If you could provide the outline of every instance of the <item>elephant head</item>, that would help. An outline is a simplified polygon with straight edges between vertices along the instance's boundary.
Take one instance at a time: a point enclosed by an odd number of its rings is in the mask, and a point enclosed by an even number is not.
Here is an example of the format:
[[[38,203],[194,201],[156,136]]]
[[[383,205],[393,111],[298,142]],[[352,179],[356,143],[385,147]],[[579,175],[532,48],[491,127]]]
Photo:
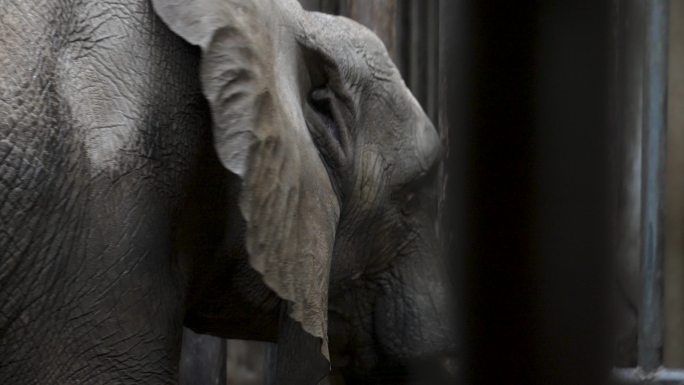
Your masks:
[[[212,110],[214,146],[223,166],[242,178],[239,207],[246,224],[244,238],[250,264],[272,291],[289,304],[288,314],[307,334],[321,339],[317,347],[337,371],[355,383],[384,381],[418,362],[431,365],[452,352],[453,341],[446,312],[445,279],[436,248],[436,172],[441,156],[441,146],[437,132],[405,85],[379,39],[373,33],[349,19],[304,11],[296,0],[154,0],[155,11],[175,33],[203,50],[200,73],[203,91]]]

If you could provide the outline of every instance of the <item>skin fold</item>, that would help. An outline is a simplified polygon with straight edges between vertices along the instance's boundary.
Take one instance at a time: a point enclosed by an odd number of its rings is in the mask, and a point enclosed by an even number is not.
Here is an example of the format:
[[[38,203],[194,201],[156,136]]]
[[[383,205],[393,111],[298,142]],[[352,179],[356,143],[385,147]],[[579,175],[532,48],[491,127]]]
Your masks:
[[[221,337],[278,342],[277,377],[282,384],[316,383],[331,370],[349,383],[436,383],[448,374],[455,347],[446,292],[448,283],[435,232],[437,172],[442,149],[436,131],[406,87],[378,38],[365,28],[348,19],[303,11],[295,0],[90,1],[62,0],[49,2],[8,0],[0,14],[0,354],[0,384],[139,384],[176,384],[183,327]]]

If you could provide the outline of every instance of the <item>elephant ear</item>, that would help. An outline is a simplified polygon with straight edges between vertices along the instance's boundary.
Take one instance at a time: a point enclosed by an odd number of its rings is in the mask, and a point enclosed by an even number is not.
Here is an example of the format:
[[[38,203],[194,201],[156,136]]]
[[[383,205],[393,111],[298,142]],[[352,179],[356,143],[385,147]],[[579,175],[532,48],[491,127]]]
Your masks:
[[[295,35],[305,14],[296,0],[165,0],[153,0],[155,10],[173,31],[188,41],[202,47],[201,78],[204,93],[210,104],[214,124],[213,131],[215,148],[223,165],[243,178],[240,207],[247,224],[246,245],[252,267],[262,274],[264,282],[278,295],[291,303],[290,317],[299,322],[303,330],[322,340],[321,351],[329,361],[327,342],[327,296],[333,242],[339,215],[339,206],[328,175],[307,128],[302,111],[302,84],[306,82],[300,50],[295,40]]]

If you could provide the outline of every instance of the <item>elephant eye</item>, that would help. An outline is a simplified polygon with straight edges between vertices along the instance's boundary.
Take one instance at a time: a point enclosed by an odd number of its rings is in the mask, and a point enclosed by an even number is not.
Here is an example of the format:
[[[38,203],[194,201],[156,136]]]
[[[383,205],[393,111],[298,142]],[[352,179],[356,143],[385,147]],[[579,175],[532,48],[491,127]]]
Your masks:
[[[404,201],[401,207],[401,212],[405,215],[410,216],[419,209],[420,205],[420,192],[409,191],[404,197]]]
[[[401,212],[405,215],[410,216],[420,209],[428,209],[429,212],[436,211],[438,202],[438,198],[436,194],[439,171],[439,164],[435,163],[428,171],[423,173],[410,182],[403,186],[400,190],[398,194],[401,201]]]
[[[403,186],[404,191],[410,192],[413,191],[419,191],[426,188],[434,187],[437,181],[439,174],[440,168],[439,170],[440,162],[436,162],[430,166],[430,168],[418,175],[410,181]]]

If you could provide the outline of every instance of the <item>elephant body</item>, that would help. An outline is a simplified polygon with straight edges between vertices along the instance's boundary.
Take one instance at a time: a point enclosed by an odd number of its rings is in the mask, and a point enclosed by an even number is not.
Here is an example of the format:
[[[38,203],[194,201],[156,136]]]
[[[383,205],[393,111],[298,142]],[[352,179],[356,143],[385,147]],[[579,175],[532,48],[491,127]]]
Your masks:
[[[175,223],[203,151],[210,149],[208,114],[194,69],[199,65],[197,52],[163,26],[147,1],[83,2],[67,0],[55,2],[12,1],[4,6],[0,21],[0,130],[2,233],[0,240],[0,380],[7,384],[36,383],[69,384],[84,380],[88,383],[169,383],[175,375],[186,291],[175,247]]]
[[[243,5],[230,0],[231,9],[201,15],[201,8],[182,11],[217,28],[212,40],[175,19],[173,7],[141,0],[103,1],[62,0],[53,2],[9,1],[0,15],[0,357],[0,384],[142,383],[167,384],[176,382],[183,324],[199,332],[225,337],[279,342],[279,351],[314,357],[312,366],[327,368],[329,330],[333,363],[352,360],[351,379],[377,372],[380,364],[401,365],[414,353],[427,356],[446,352],[443,319],[423,323],[433,334],[415,330],[434,302],[422,300],[403,310],[395,307],[407,298],[422,298],[441,288],[424,251],[419,258],[394,258],[415,252],[391,247],[409,222],[397,225],[384,212],[390,209],[389,188],[374,181],[391,168],[407,170],[413,166],[382,149],[382,143],[395,140],[396,135],[378,131],[353,135],[376,144],[359,148],[350,167],[323,167],[332,150],[321,151],[317,135],[299,130],[300,104],[279,105],[277,101],[297,99],[300,70],[309,56],[295,45],[303,42],[252,31],[247,42],[232,46],[231,37],[260,23],[239,19],[230,27],[220,27],[220,15],[243,12]],[[415,142],[430,147],[404,153],[421,167],[414,174],[392,173],[408,180],[433,161],[433,138],[419,133]],[[392,120],[434,132],[415,101]],[[368,94],[391,107],[411,99],[384,85],[384,92]],[[280,68],[287,78],[265,77],[268,70],[240,75],[244,71],[271,62],[288,64]],[[284,12],[285,30],[300,28],[309,21],[288,23],[303,16]],[[396,74],[372,72],[393,88],[403,86]],[[363,268],[348,255],[359,254],[371,261],[373,253],[386,256]],[[377,236],[360,235],[357,229],[370,226],[388,230]],[[295,134],[266,133],[264,127],[293,127]],[[375,50],[366,58],[368,65],[387,66]],[[314,383],[321,377],[308,372],[291,375]],[[258,63],[253,56],[273,48],[269,61]],[[228,63],[234,66],[209,75],[213,63]],[[383,117],[372,117],[368,106],[366,124],[382,125]],[[331,63],[314,59],[311,74]],[[283,361],[281,371],[298,372],[297,365]],[[249,97],[250,81],[257,81],[258,96]],[[229,85],[217,86],[206,79],[229,79]],[[307,44],[316,47],[318,35],[312,31]],[[239,68],[240,60],[253,60],[254,67]],[[213,0],[195,0],[184,4],[213,4]],[[406,275],[409,270],[426,272],[422,277]],[[211,44],[229,49],[218,55]],[[408,334],[397,331],[407,325],[414,330]],[[347,175],[336,175],[343,169],[357,170]],[[270,2],[256,1],[258,11]],[[364,93],[349,98],[358,104]],[[295,162],[290,148],[298,148]]]

